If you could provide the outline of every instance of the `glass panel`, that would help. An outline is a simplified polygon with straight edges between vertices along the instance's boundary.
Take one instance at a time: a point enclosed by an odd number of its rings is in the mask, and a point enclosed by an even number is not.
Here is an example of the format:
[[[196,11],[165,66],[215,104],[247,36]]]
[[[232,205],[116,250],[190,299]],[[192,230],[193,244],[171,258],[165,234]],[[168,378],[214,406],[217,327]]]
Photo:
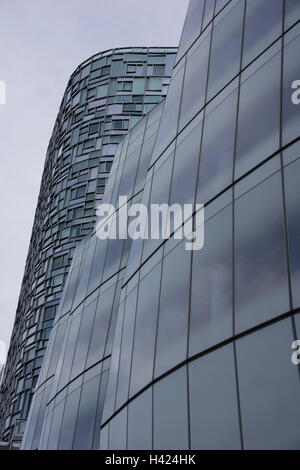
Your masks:
[[[137,287],[127,296],[125,304],[125,310],[122,337],[122,342],[120,356],[119,366],[118,383],[116,405],[116,409],[126,402],[128,398],[132,351],[134,329],[135,321],[137,297]]]
[[[134,395],[144,386],[151,381],[153,374],[153,365],[155,344],[156,332],[156,327],[158,308],[161,269],[160,264],[150,272],[151,273],[140,282],[136,322],[132,365],[130,389],[130,395]]]
[[[64,409],[65,401],[63,401],[58,405],[56,406],[53,412],[52,422],[50,431],[49,435],[49,439],[47,447],[47,450],[55,450],[57,449],[60,433],[61,423]]]
[[[204,106],[207,80],[208,61],[210,41],[210,32],[205,34],[193,49],[190,55],[188,55],[187,60],[183,91],[179,127],[180,131],[196,114]]]
[[[205,222],[204,226],[205,230],[205,238],[204,249],[193,252],[193,266],[192,285],[190,331],[190,348],[189,353],[191,356],[204,350],[231,336],[232,336],[232,205],[223,210],[216,216]]]
[[[247,2],[244,39],[243,62],[243,67],[253,60],[277,38],[281,35],[282,31],[283,0],[256,0],[248,0]]]
[[[205,2],[204,0],[190,0],[187,14],[181,38],[179,50],[177,59],[181,58],[188,48],[190,46],[200,33],[201,28]]]
[[[202,121],[201,124],[191,131],[184,141],[177,146],[173,171],[170,200],[169,205],[176,204],[193,204],[195,197],[196,182],[199,158],[200,150],[200,144],[202,128]]]
[[[61,435],[58,448],[60,450],[68,450],[72,449],[73,439],[76,422],[81,389],[78,389],[72,393],[67,397],[62,426]]]
[[[285,188],[286,202],[287,218],[291,269],[291,275],[293,299],[293,308],[297,308],[300,307],[300,223],[299,212],[300,190],[300,161],[299,159],[287,166],[284,171],[285,179]]]
[[[294,104],[293,97],[294,91],[296,94],[296,98],[300,98],[299,87],[296,89],[292,88],[294,81],[300,80],[300,64],[299,60],[300,40],[300,36],[295,38],[284,48],[284,69],[283,102],[283,145],[285,145],[296,138],[300,135],[299,123],[300,109],[300,104]]]
[[[173,76],[168,93],[165,104],[163,113],[160,124],[152,159],[156,160],[175,137],[177,132],[179,110],[180,106],[180,98],[181,94],[184,71],[184,67],[181,66],[176,75]]]
[[[283,216],[281,178],[281,174],[277,173],[240,198],[235,203],[235,283],[236,331],[239,332],[275,317],[289,310],[289,301]]]
[[[242,339],[237,342],[237,356],[242,419],[245,449],[282,450],[299,449],[299,432],[300,410],[299,396],[300,390],[298,368],[291,362],[291,347],[293,336],[290,319],[271,326]]]
[[[186,359],[187,351],[187,339],[188,319],[189,303],[191,252],[185,250],[185,243],[180,243],[164,260],[163,266],[159,317],[158,326],[155,371],[155,377],[159,376],[182,361]]]
[[[73,448],[74,449],[90,450],[92,446],[93,436],[97,405],[98,395],[99,388],[100,376],[98,376],[83,385],[81,399],[79,409],[77,422]]]
[[[188,449],[188,431],[187,388],[187,368],[183,367],[160,381],[154,385],[154,442],[153,449],[169,450]]]
[[[237,100],[237,90],[230,95],[209,114],[207,116],[205,120],[202,146],[200,164],[200,170],[198,184],[197,203],[206,203],[212,198],[226,187],[232,183],[233,171],[233,164],[235,137]]]
[[[287,29],[293,25],[294,23],[300,19],[300,4],[299,0],[285,0],[286,9],[285,12],[285,29]]]
[[[279,148],[280,101],[280,76],[281,54],[278,53],[247,80],[241,86],[237,149],[236,173],[236,177],[239,177],[251,169],[273,153]]]
[[[207,355],[189,364],[190,415],[191,425],[191,448],[199,450],[236,450],[241,448],[236,383],[234,357],[232,344],[217,351]]]
[[[126,450],[126,446],[127,424],[127,408],[126,408],[118,414],[110,423],[109,434],[109,449],[114,450]]]
[[[128,449],[137,450],[148,450],[152,449],[152,388],[147,390],[133,401],[133,402],[129,404],[128,415]]]
[[[240,66],[242,39],[244,6],[244,1],[240,1],[236,6],[228,11],[226,8],[226,16],[217,22],[214,27],[213,32],[211,55],[209,76],[208,93],[208,101],[227,84],[234,76],[238,74],[240,70]]]

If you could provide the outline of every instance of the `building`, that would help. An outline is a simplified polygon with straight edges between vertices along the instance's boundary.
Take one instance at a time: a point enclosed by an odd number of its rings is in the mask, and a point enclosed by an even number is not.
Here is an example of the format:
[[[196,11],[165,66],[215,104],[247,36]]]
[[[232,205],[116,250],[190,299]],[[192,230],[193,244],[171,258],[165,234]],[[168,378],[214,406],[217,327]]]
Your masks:
[[[119,145],[104,197],[104,201],[115,203],[119,195],[127,195],[130,203],[141,201],[146,205],[168,203],[205,203],[205,244],[201,251],[186,251],[185,240],[101,240],[94,234],[84,240],[77,249],[56,319],[33,400],[22,445],[23,449],[163,449],[299,449],[300,393],[300,372],[292,361],[292,342],[300,336],[300,230],[298,212],[300,169],[300,107],[292,100],[294,80],[300,79],[300,3],[296,0],[191,0],[167,98],[133,128]]]
[[[0,435],[4,441],[21,440],[30,404],[62,292],[76,246],[92,230],[95,220],[95,209],[102,199],[110,170],[118,144],[127,132],[146,114],[166,96],[177,48],[122,48],[103,52],[92,57],[79,66],[71,76],[58,115],[48,149],[26,265],[7,362],[6,370],[2,387],[2,399],[0,405]]]

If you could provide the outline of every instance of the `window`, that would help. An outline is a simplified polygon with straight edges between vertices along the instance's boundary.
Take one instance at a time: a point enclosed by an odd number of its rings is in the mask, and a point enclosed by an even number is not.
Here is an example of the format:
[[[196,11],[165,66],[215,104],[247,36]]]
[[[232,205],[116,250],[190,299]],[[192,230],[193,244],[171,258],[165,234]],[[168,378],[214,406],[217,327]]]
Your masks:
[[[243,56],[243,68],[254,59],[277,38],[281,35],[282,31],[283,0],[256,0],[248,0],[247,3],[245,25]]]
[[[233,206],[229,205],[204,223],[205,234],[205,241],[203,249],[193,253],[192,286],[190,324],[190,330],[189,353],[190,356],[197,354],[232,336],[233,308],[232,287],[232,207]]]
[[[244,9],[244,0],[242,0],[230,10],[226,9],[226,16],[221,15],[221,19],[217,19],[213,30],[212,45],[209,75],[208,92],[208,100],[218,93],[226,84],[232,80],[235,75],[239,73],[240,69],[240,64],[242,40]]]
[[[127,64],[127,73],[136,73],[136,70],[137,66],[133,64]]]
[[[106,161],[108,162],[101,162],[100,165],[100,172],[103,173],[109,173],[111,169],[112,163],[114,162],[110,161]]]
[[[85,196],[86,190],[86,186],[81,186],[77,188],[73,190],[72,189],[71,196],[72,194],[72,199],[80,198],[84,196]]]
[[[298,437],[300,416],[299,393],[300,393],[299,372],[291,360],[291,345],[294,340],[290,318],[263,329],[238,341],[236,346],[241,410],[241,419],[243,427],[243,434],[245,449],[267,450],[299,449],[299,441]]]
[[[100,178],[98,179],[97,188],[97,193],[100,194],[104,194],[105,191],[106,181],[108,179],[104,178]]]
[[[275,52],[273,48],[267,55],[264,55],[253,64],[242,76],[242,82],[240,96],[240,103],[238,127],[237,150],[235,177],[239,177],[276,152],[279,146],[280,104],[280,79],[281,55],[279,52],[270,59],[270,55]],[[276,44],[275,51],[278,49]]]
[[[147,90],[152,91],[161,91],[162,87],[162,78],[154,77],[152,77],[147,79]]]
[[[205,100],[208,61],[210,41],[210,31],[209,33],[200,38],[187,56],[187,60],[182,100],[180,120],[179,125],[179,129],[182,129],[196,114],[203,107]],[[175,101],[179,101],[177,97]]]
[[[188,420],[187,407],[188,403],[187,396],[187,371],[185,366],[160,381],[154,385],[154,427],[153,432],[154,436],[153,449],[166,449],[171,450],[182,449],[188,449]]]
[[[235,318],[236,332],[240,332],[277,316],[289,310],[289,298],[287,274],[287,266],[283,218],[283,207],[281,174],[277,172],[262,183],[255,187],[235,201]]]
[[[153,75],[158,76],[164,76],[165,72],[165,65],[154,65],[153,68]]]
[[[238,408],[236,382],[233,346],[230,345],[204,356],[189,364],[190,415],[191,427],[191,448],[201,450],[241,450]]]

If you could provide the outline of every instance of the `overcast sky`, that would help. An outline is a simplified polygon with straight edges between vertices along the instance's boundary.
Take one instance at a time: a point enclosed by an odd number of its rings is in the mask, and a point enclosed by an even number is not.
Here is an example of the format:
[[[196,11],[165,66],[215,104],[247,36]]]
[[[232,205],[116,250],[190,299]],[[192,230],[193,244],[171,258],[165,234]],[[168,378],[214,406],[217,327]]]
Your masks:
[[[178,45],[189,0],[0,0],[0,79],[7,84],[7,104],[0,106],[0,212],[0,339],[8,345],[14,319],[25,263],[47,147],[59,107],[69,76],[79,64],[95,53],[115,47],[144,46],[174,46]]]

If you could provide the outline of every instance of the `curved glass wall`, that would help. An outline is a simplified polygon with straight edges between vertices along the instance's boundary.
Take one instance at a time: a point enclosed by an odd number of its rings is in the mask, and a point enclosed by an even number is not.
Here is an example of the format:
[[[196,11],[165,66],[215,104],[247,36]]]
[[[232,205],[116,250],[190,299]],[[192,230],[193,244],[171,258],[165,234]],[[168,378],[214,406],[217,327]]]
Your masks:
[[[127,194],[131,203],[140,201],[146,204],[205,203],[204,246],[200,251],[186,251],[185,240],[118,240],[100,241],[94,236],[85,240],[78,248],[60,307],[57,328],[53,330],[23,443],[23,448],[62,449],[98,448],[100,422],[100,449],[299,449],[298,424],[300,417],[300,381],[298,368],[291,361],[291,344],[300,335],[300,266],[298,209],[300,172],[300,108],[292,102],[292,83],[299,78],[300,16],[299,2],[295,0],[191,0],[167,98],[122,141],[106,190],[105,201],[115,204],[118,196]],[[151,135],[151,145],[146,145],[148,131]],[[101,328],[95,327],[97,317]]]
[[[58,115],[48,149],[26,266],[2,389],[2,397],[0,407],[0,434],[5,441],[21,439],[30,404],[57,309],[76,246],[93,228],[95,220],[95,209],[102,199],[118,144],[132,127],[166,96],[176,54],[176,48],[122,48],[99,53],[81,64],[71,76]]]

